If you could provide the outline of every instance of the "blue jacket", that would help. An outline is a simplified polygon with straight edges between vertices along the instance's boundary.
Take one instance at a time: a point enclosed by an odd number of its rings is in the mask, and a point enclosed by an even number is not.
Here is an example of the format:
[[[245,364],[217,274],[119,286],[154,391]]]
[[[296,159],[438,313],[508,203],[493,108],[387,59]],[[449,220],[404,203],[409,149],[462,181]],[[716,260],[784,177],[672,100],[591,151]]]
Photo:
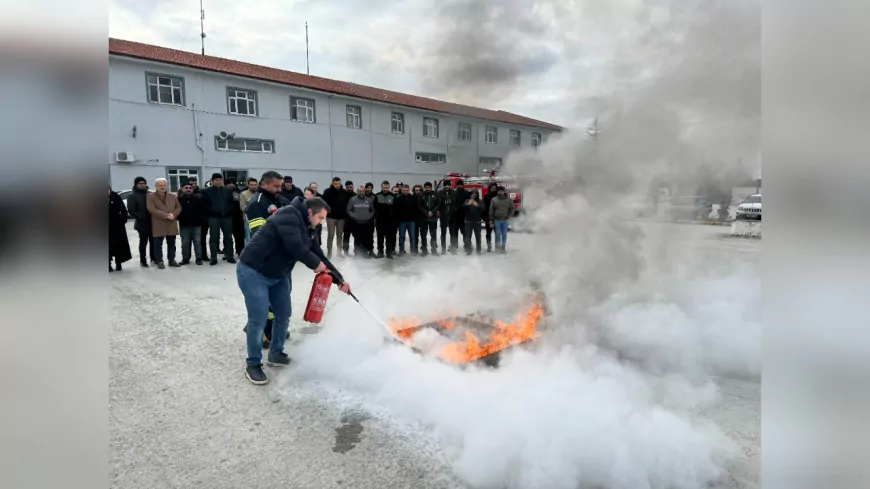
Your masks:
[[[269,278],[278,278],[289,276],[297,262],[301,262],[313,271],[321,261],[325,264],[337,279],[339,285],[344,279],[334,266],[324,255],[321,249],[312,237],[307,208],[303,199],[296,198],[289,206],[281,207],[259,227],[258,231],[252,235],[250,240],[245,246],[239,258],[240,262]]]

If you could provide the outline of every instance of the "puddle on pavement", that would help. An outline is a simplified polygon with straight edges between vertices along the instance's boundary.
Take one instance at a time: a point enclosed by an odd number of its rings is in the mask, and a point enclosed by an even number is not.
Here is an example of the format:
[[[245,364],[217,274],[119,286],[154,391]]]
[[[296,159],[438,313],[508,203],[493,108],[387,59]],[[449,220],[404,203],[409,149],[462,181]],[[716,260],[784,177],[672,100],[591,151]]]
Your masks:
[[[333,452],[343,454],[356,447],[361,440],[361,435],[364,429],[361,423],[369,418],[366,414],[357,412],[348,412],[342,415],[341,420],[342,425],[335,429],[335,444],[333,448]]]

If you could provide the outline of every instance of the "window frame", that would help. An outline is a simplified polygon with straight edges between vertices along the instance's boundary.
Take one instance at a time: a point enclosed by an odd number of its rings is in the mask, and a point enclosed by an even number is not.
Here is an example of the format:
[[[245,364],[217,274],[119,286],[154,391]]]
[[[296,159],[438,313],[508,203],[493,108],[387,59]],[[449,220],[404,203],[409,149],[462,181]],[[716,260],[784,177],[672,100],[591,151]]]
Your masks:
[[[457,132],[457,141],[472,141],[473,137],[472,124],[467,122],[459,122]],[[463,131],[466,127],[468,131],[468,138],[462,138]]]
[[[542,133],[536,132],[532,132],[531,141],[531,145],[533,148],[537,148],[541,146],[542,144]]]
[[[259,117],[259,105],[258,94],[256,90],[247,89],[238,87],[228,86],[226,87],[227,109],[227,114],[246,117]],[[238,112],[238,108],[239,100],[243,100],[247,102],[253,101],[254,107],[254,114],[243,114]],[[243,99],[230,95],[231,92],[245,92],[252,95],[253,99],[245,98]],[[230,103],[232,98],[236,100],[236,112],[232,112]]]
[[[297,97],[290,95],[290,117],[293,122],[305,123],[310,124],[315,124],[317,120],[316,115],[316,100],[312,98],[304,97]],[[298,108],[297,101],[302,101],[311,102],[311,106],[312,120],[302,120],[298,118],[298,112],[296,109]]]
[[[174,171],[183,170],[187,171],[186,177],[195,176],[200,181],[199,168],[189,167],[177,167],[166,167],[166,178],[168,185],[168,191],[176,194],[181,187],[181,182],[177,180],[182,175],[175,174],[176,181],[178,184],[176,188],[173,188],[172,184],[173,180],[172,178],[173,176],[170,172]]]
[[[514,147],[521,147],[521,141],[522,131],[517,129],[510,129],[509,138],[509,146]],[[516,135],[516,144],[514,144],[514,135]]]
[[[165,106],[186,107],[186,86],[185,77],[178,75],[173,75],[149,71],[145,71],[146,93],[146,100],[151,104]],[[166,103],[160,101],[159,78],[162,78],[176,79],[180,81],[181,103]],[[157,96],[157,101],[151,100],[150,93],[150,87],[152,86],[149,79],[152,76],[157,77],[158,81],[157,85],[158,89]],[[170,84],[170,88],[173,88]]]
[[[479,156],[478,166],[484,165],[489,166],[491,162],[497,162],[495,167],[490,169],[500,169],[503,163],[503,158],[497,157]],[[487,160],[486,162],[483,160]]]
[[[429,138],[438,139],[440,131],[439,130],[440,124],[439,119],[432,117],[427,117],[423,116],[423,136]],[[427,134],[427,127],[430,127],[426,124],[430,122],[434,122],[434,129],[435,135]]]
[[[438,165],[447,163],[447,155],[443,153],[439,153],[423,152],[417,151],[419,152],[415,152],[415,164],[434,164]],[[428,157],[435,156],[440,157],[439,160],[434,162],[430,161],[420,161],[419,156],[424,155]]]
[[[347,127],[355,129],[363,129],[362,120],[362,106],[350,104],[346,104],[346,119]],[[348,123],[348,117],[352,116],[355,115],[359,121],[359,125],[355,126]],[[350,111],[352,109],[357,109],[358,113],[353,115]]]
[[[396,134],[405,134],[405,120],[404,113],[392,111],[391,114],[391,133]],[[395,127],[397,123],[402,126],[398,132]],[[400,116],[397,120],[396,116]]]
[[[485,128],[485,144],[498,144],[498,127],[494,126],[486,125]],[[492,129],[493,141],[488,140]]]
[[[224,139],[217,135],[215,135],[215,147],[216,151],[223,152],[248,153],[257,154],[275,154],[275,141],[267,139],[243,137],[237,137],[231,139],[238,140],[244,141],[245,149],[231,149],[228,142],[231,138]],[[249,150],[247,148],[249,142],[261,144],[261,148],[265,148],[265,144],[270,144],[270,150],[268,151],[263,150],[259,151]],[[227,142],[225,148],[222,148],[220,144],[223,141]]]

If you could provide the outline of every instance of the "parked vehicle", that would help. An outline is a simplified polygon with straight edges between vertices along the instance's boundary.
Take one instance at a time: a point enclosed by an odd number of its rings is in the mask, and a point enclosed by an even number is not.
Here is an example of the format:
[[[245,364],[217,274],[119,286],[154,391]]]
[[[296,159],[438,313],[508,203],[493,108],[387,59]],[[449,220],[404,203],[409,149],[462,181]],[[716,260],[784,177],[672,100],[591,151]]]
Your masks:
[[[122,201],[127,208],[128,208],[127,204],[127,200],[132,191],[131,189],[127,189],[129,190],[124,190],[117,192]],[[134,217],[133,216],[129,214],[129,209],[128,212],[128,217],[132,219]],[[149,192],[153,192],[155,190],[149,189]]]
[[[741,220],[756,220],[761,221],[762,217],[762,198],[761,194],[754,194],[749,196],[742,202],[738,205],[736,213],[736,219]]]

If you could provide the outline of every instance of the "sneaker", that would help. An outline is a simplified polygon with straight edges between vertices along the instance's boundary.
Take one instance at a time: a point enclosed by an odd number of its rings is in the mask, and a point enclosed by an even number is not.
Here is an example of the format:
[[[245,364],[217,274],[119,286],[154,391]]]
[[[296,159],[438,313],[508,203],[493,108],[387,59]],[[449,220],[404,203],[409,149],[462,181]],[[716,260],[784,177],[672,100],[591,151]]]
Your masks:
[[[178,264],[181,266],[185,266],[190,264],[190,260],[188,259],[184,260],[183,260]]]
[[[169,266],[172,267],[177,268],[181,266],[179,263],[174,260],[170,260],[169,262]]]
[[[203,265],[203,261],[200,259],[196,259],[195,262],[195,264],[199,266]]]
[[[165,265],[164,262],[158,262],[157,265],[158,269],[165,269]]]
[[[210,263],[211,266],[214,266],[218,264],[218,260],[214,258],[212,258],[209,263]]]
[[[246,378],[252,383],[256,385],[263,385],[268,383],[268,379],[265,374],[263,370],[262,365],[257,365],[253,366],[247,366],[245,373]]]
[[[227,263],[234,264],[236,264],[237,263],[235,259],[232,257],[230,257],[226,259]]]
[[[291,363],[291,359],[286,353],[282,352],[275,354],[270,352],[267,358],[266,364],[273,367],[282,367],[287,366]]]

